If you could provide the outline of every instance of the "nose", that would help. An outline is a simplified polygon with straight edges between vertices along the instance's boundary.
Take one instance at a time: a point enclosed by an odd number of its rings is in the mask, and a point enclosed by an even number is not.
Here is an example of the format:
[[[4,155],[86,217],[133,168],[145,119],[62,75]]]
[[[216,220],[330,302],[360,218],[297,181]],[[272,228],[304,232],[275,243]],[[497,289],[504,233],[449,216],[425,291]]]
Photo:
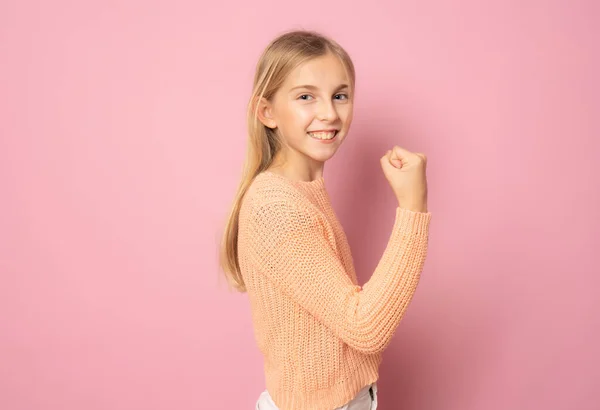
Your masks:
[[[328,102],[323,102],[319,107],[317,114],[318,119],[324,121],[333,121],[337,120],[339,116],[335,107],[333,103],[330,101]]]

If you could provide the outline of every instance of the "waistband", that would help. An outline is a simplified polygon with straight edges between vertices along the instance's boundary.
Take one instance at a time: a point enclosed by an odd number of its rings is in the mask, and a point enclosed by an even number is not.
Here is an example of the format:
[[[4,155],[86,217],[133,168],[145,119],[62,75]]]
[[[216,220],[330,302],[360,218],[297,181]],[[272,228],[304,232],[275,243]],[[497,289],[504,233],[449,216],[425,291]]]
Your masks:
[[[369,397],[372,401],[377,395],[377,383],[375,382],[362,388],[355,396],[350,402],[346,403],[343,407],[348,405],[360,398]],[[274,409],[278,409],[276,405],[273,401],[268,391],[269,390],[264,390],[261,394],[259,398],[259,403],[262,400],[267,400],[269,408]],[[258,402],[257,407],[258,409]]]
[[[373,399],[377,392],[377,383],[375,382],[371,384],[364,387],[355,395],[355,399],[361,397],[365,397],[370,396],[371,399]]]

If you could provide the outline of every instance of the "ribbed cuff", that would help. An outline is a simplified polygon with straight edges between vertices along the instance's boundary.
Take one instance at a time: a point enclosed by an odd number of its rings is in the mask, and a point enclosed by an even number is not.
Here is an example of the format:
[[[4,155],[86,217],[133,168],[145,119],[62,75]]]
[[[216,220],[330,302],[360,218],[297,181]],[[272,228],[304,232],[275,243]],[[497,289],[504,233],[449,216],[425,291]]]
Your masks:
[[[396,207],[396,220],[402,231],[419,235],[427,235],[428,233],[430,221],[432,216],[431,212],[426,213],[413,211],[402,207]]]

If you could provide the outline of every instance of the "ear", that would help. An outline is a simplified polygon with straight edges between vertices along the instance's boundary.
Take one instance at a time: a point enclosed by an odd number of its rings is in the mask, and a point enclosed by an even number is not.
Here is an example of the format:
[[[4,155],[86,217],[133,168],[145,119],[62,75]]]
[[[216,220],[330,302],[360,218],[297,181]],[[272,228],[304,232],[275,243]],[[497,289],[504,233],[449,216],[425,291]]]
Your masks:
[[[277,125],[273,114],[273,110],[272,103],[263,97],[258,102],[258,108],[257,115],[259,120],[267,127],[273,129],[277,127]]]

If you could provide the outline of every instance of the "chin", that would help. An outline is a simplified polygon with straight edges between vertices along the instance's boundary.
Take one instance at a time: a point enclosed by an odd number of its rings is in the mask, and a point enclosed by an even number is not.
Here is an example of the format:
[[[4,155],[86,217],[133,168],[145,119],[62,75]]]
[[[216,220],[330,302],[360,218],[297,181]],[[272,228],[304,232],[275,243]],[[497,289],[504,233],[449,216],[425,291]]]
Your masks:
[[[330,159],[334,156],[337,151],[337,149],[336,149],[329,152],[315,152],[307,153],[307,157],[308,156],[315,161],[324,162]]]

